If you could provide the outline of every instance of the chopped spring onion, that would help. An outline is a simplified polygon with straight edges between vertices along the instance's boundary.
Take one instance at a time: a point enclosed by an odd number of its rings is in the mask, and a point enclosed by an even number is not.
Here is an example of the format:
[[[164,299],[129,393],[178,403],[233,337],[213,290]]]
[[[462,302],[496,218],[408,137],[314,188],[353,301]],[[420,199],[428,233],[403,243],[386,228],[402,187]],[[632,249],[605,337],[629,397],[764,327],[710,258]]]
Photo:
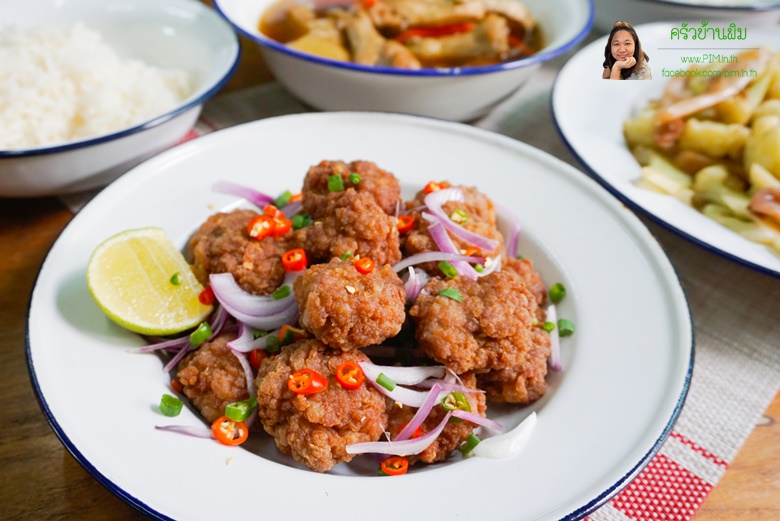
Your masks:
[[[352,250],[348,250],[348,251],[344,253],[339,256],[340,259],[345,261],[350,259],[351,258],[353,254]]]
[[[181,272],[176,271],[170,278],[170,283],[175,286],[177,286],[181,285],[181,279],[182,277]]]
[[[277,300],[283,299],[291,295],[291,290],[289,285],[283,285],[278,288],[272,293],[272,297]]]
[[[472,433],[464,443],[460,446],[459,450],[464,456],[468,456],[472,451],[481,441],[477,436]]]
[[[266,343],[266,347],[265,349],[267,353],[274,354],[280,352],[282,344],[281,340],[277,336],[273,335],[268,335]]]
[[[463,302],[463,297],[459,290],[455,288],[448,287],[439,291],[438,294],[445,297],[449,298],[458,302]]]
[[[228,404],[225,410],[225,415],[233,421],[245,421],[257,407],[257,399],[253,397],[248,398],[248,399]]]
[[[163,394],[160,402],[159,409],[162,414],[170,417],[174,417],[179,415],[183,407],[183,401],[169,394]]]
[[[329,192],[339,192],[344,190],[344,186],[342,177],[337,174],[328,177],[327,183]]]
[[[350,183],[354,185],[356,185],[360,183],[362,178],[361,177],[358,173],[354,173],[349,174],[348,178]]]
[[[561,302],[566,295],[566,290],[565,286],[561,283],[556,283],[549,289],[549,297],[552,303],[557,303]]]
[[[190,339],[190,344],[194,347],[198,347],[206,341],[212,336],[212,330],[210,326],[207,322],[202,322],[194,332],[190,334],[189,341]]]
[[[292,197],[292,193],[290,191],[286,191],[276,198],[273,203],[277,208],[281,208],[289,203]]]
[[[438,263],[438,267],[446,277],[452,278],[458,275],[458,271],[449,261],[443,260]]]
[[[556,323],[547,321],[542,326],[542,327],[545,331],[549,333],[553,331],[555,328],[555,324]]]
[[[559,333],[561,337],[567,337],[573,335],[575,330],[573,322],[567,319],[559,319],[557,322]]]
[[[298,214],[292,217],[292,229],[297,230],[303,228],[310,225],[312,221],[309,215],[303,214]]]
[[[381,373],[377,376],[376,381],[377,383],[389,391],[393,391],[396,387],[396,383],[390,378],[383,373]]]

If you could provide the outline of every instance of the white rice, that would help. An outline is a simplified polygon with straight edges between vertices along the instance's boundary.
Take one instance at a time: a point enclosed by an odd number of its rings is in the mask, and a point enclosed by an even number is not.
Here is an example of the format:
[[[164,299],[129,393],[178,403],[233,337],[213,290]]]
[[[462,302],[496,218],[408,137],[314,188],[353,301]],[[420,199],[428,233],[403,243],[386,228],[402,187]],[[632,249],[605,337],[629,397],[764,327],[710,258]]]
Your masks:
[[[100,33],[81,24],[61,28],[47,27],[24,29],[13,27],[0,27],[0,150],[23,149],[63,143],[109,133],[138,124],[168,111],[183,102],[192,93],[190,74],[180,70],[162,70],[137,60],[122,59],[105,42]]]

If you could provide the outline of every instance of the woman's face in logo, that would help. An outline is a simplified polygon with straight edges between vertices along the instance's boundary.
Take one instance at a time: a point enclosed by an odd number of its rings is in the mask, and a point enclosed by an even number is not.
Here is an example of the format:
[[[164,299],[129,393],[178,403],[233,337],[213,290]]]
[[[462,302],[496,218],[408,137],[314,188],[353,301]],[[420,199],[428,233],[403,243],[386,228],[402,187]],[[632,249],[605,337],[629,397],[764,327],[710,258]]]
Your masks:
[[[611,52],[613,57],[618,61],[624,61],[625,59],[634,55],[634,41],[630,33],[625,30],[620,30],[615,33],[611,43]]]

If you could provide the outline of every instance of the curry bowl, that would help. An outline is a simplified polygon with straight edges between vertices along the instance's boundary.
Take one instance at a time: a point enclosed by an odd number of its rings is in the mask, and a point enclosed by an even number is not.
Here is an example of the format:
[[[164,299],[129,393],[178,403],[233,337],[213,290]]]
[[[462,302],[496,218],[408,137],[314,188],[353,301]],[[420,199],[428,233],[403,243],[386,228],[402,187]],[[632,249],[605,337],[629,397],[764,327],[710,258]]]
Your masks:
[[[541,34],[541,43],[537,52],[516,60],[482,65],[456,66],[425,66],[415,69],[400,68],[384,65],[365,64],[308,54],[271,38],[259,30],[260,21],[277,0],[215,0],[215,6],[239,31],[258,46],[273,75],[294,95],[311,107],[321,110],[346,110],[396,112],[459,121],[474,120],[511,95],[529,79],[543,63],[571,51],[588,33],[592,25],[594,10],[592,0],[525,0],[523,4],[535,20]],[[519,0],[503,0],[509,8],[518,8]],[[321,0],[320,4],[333,3]]]
[[[23,2],[0,0],[3,16],[0,25],[0,103],[0,127],[5,127],[0,138],[0,197],[34,197],[71,193],[103,186],[147,158],[181,141],[196,123],[203,102],[217,92],[233,73],[239,57],[238,39],[230,24],[203,3],[184,0],[137,0],[129,3],[118,0],[34,0]],[[178,80],[175,96],[162,89]],[[165,106],[155,102],[163,90],[167,97]],[[54,65],[43,71],[36,60]],[[130,112],[137,118],[125,120]]]

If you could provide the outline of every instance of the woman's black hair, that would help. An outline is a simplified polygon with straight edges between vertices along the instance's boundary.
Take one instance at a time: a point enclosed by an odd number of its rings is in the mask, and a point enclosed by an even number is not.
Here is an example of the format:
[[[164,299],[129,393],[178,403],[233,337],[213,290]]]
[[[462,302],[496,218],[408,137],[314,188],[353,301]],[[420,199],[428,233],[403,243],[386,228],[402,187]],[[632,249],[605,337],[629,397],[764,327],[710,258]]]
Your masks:
[[[649,57],[643,50],[638,36],[631,24],[623,21],[616,21],[610,33],[607,43],[605,47],[603,67],[611,70],[612,67],[616,61],[611,52],[611,45],[615,34],[619,31],[624,30],[630,33],[634,41],[634,52],[633,56],[636,61],[635,65],[628,69],[621,69],[621,75],[624,80],[636,71],[640,70],[644,63],[649,61]]]

